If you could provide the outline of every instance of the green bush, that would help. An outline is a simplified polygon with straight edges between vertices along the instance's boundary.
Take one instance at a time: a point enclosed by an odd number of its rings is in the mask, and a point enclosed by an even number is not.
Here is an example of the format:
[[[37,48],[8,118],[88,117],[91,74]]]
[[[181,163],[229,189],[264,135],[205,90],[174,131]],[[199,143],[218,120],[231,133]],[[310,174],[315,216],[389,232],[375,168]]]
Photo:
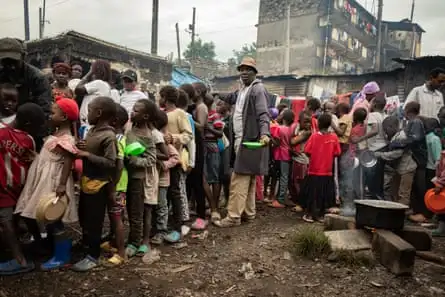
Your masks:
[[[294,255],[304,257],[313,260],[326,256],[331,252],[330,242],[328,237],[324,234],[323,230],[320,229],[313,226],[302,226],[292,237],[291,246],[291,250]]]

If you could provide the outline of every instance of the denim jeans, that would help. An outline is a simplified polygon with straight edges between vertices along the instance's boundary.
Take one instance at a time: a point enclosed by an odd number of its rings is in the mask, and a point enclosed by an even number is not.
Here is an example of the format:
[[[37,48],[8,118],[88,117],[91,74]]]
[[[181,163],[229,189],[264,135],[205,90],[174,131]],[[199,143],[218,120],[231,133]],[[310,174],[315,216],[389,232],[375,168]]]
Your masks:
[[[168,216],[169,212],[167,196],[168,187],[161,187],[159,188],[158,199],[158,203],[155,209],[156,225],[156,229],[158,233],[167,233],[168,229]]]
[[[182,169],[179,165],[170,169],[170,185],[168,189],[167,194],[168,201],[172,208],[173,213],[172,216],[172,226],[173,230],[181,232],[180,231],[183,223],[182,218],[182,214],[181,190],[180,186],[181,172]],[[202,175],[201,177],[201,186],[202,184]]]
[[[279,186],[279,190],[278,199],[280,202],[284,202],[287,193],[288,187],[290,168],[291,161],[279,161],[280,163],[280,171]]]

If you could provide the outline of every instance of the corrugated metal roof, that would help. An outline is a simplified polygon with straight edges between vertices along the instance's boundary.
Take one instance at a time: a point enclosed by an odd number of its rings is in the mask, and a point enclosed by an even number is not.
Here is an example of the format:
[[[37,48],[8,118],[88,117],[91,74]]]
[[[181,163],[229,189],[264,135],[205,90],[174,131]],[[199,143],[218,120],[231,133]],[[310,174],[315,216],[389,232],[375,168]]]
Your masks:
[[[109,42],[87,35],[73,30],[69,30],[54,36],[41,39],[32,40],[25,43],[38,43],[42,41],[50,40],[54,40],[62,38],[66,36],[70,36],[79,38],[87,40],[107,46],[113,48],[125,51],[129,53],[143,56],[152,58],[153,59],[157,59],[167,61],[165,58],[141,51],[128,48],[124,46]]]
[[[419,32],[425,33],[426,32],[419,24],[415,23],[411,23],[409,20],[405,19],[403,20],[398,22],[396,21],[383,21],[383,24],[386,24],[389,30],[409,31],[413,31],[413,25],[416,30],[416,31]]]
[[[414,62],[420,62],[445,61],[445,56],[435,55],[437,56],[424,56],[416,58],[394,58],[393,60],[404,65],[410,64]]]

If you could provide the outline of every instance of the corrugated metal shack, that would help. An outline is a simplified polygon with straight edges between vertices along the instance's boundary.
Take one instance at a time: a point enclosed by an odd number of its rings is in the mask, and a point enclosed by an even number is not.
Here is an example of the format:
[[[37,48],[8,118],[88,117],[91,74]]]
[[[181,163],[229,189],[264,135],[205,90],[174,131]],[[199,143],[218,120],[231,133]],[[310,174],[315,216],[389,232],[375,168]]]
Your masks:
[[[394,60],[404,65],[404,89],[407,90],[406,94],[415,87],[424,84],[428,78],[431,71],[435,68],[441,68],[445,69],[445,56],[425,56],[413,59],[409,59],[399,58]],[[445,98],[445,89],[443,88],[441,90]]]
[[[136,70],[142,79],[148,80],[152,83],[168,82],[171,80],[172,66],[166,59],[146,53],[108,42],[74,31],[69,31],[56,36],[32,41],[26,43],[27,49],[27,58],[29,62],[40,69],[50,67],[56,56],[59,60],[68,62],[73,60],[80,61],[84,64],[85,71],[87,71],[91,62],[97,59],[103,59],[109,61],[114,69],[120,71],[130,68]]]
[[[368,73],[356,75],[347,74],[335,75],[315,75],[301,76],[289,75],[267,76],[268,77],[259,76],[269,92],[289,97],[302,96],[312,96],[318,98],[324,99],[334,95],[359,90],[369,81],[376,81],[387,94],[389,96],[397,95],[401,98],[405,97],[404,86],[404,69],[400,68],[392,71]],[[231,76],[229,77],[215,77],[213,81],[213,86],[215,90],[223,92],[233,91],[238,88],[239,76]]]

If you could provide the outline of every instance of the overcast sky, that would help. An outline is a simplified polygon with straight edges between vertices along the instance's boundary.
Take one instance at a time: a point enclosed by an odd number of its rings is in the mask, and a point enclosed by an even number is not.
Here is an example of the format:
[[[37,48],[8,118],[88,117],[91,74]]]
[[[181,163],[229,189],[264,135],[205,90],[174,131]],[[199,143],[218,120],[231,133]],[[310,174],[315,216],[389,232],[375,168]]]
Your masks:
[[[216,45],[217,58],[223,61],[232,56],[232,50],[241,48],[243,44],[250,43],[256,40],[256,30],[255,25],[258,19],[259,0],[160,0],[159,31],[159,55],[166,56],[172,52],[176,55],[176,46],[175,23],[179,22],[182,53],[190,40],[190,35],[184,31],[192,21],[192,7],[196,7],[197,11],[196,23],[198,36],[205,41],[213,41]],[[45,35],[50,36],[72,29],[101,39],[145,51],[150,51],[152,0],[47,0],[47,9],[46,18],[50,23],[46,25]],[[445,55],[445,41],[443,30],[445,23],[443,16],[445,9],[445,0],[418,0],[414,18],[427,32],[423,38],[423,55]],[[0,0],[2,11],[0,18],[0,36],[24,37],[23,0]],[[384,16],[385,20],[397,21],[410,16],[411,0],[384,0]],[[31,39],[36,39],[38,35],[38,8],[43,0],[30,0],[30,17]],[[370,10],[373,0],[359,0],[363,4],[367,3]]]

